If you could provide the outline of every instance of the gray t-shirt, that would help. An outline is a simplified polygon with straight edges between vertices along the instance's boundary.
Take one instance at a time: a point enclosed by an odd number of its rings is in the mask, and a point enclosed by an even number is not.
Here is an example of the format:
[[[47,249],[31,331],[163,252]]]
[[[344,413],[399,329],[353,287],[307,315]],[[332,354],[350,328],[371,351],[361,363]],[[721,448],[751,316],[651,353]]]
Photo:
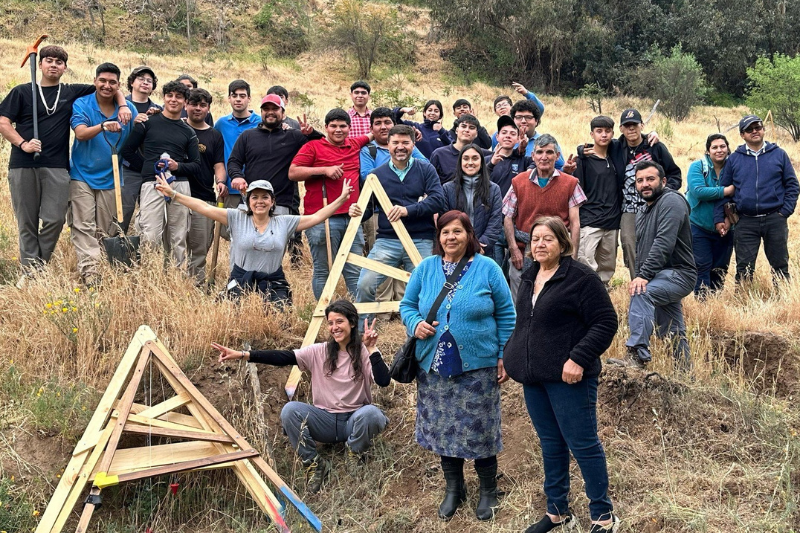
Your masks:
[[[227,209],[227,216],[231,237],[230,259],[232,268],[235,263],[246,271],[257,271],[267,273],[273,273],[280,267],[288,241],[294,234],[299,224],[300,216],[290,215],[272,216],[263,234],[258,233],[252,219],[246,212],[235,209]]]

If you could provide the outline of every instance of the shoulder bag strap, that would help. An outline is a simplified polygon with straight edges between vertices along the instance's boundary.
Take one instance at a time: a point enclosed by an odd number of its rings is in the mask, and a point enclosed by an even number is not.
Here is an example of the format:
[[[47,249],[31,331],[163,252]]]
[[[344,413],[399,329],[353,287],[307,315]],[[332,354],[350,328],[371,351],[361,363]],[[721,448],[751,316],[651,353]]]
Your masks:
[[[441,305],[447,293],[454,288],[454,284],[468,262],[468,256],[465,254],[452,272],[447,278],[441,290],[433,304],[426,318],[426,322],[430,324],[434,321],[439,308]]]

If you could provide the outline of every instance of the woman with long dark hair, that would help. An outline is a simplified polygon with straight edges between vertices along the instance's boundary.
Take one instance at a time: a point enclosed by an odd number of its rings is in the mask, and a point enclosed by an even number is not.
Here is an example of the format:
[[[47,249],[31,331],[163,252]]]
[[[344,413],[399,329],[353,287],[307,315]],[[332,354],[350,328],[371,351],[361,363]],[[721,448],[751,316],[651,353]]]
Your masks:
[[[395,108],[395,124],[405,124],[416,128],[422,133],[422,139],[416,142],[416,147],[426,158],[430,158],[434,150],[449,145],[453,142],[447,129],[443,127],[441,122],[443,117],[443,104],[438,100],[429,100],[424,104],[422,113],[424,120],[423,122],[417,122],[402,120],[402,115],[407,114],[412,115],[416,113],[416,109],[412,107]]]
[[[303,402],[292,401],[286,404],[281,413],[281,422],[293,449],[298,453],[307,469],[309,493],[317,493],[331,470],[331,463],[318,455],[315,442],[331,443],[345,442],[350,458],[359,463],[373,438],[384,430],[388,420],[382,411],[372,404],[371,386],[373,382],[384,388],[391,382],[388,369],[376,347],[378,337],[374,328],[375,320],[369,326],[365,319],[363,336],[358,336],[358,312],[351,302],[337,299],[325,309],[330,337],[328,341],[293,350],[267,350],[245,351],[233,350],[216,343],[211,345],[219,351],[219,362],[239,359],[277,366],[297,365],[301,370],[310,372],[313,395],[313,406]]]
[[[481,246],[481,253],[492,253],[496,242],[503,230],[502,213],[502,199],[499,186],[491,181],[483,151],[477,144],[468,144],[462,148],[459,154],[454,179],[447,183],[443,187],[445,198],[445,211],[452,210],[462,211],[468,215],[473,226],[475,234]]]
[[[503,348],[513,329],[515,312],[510,290],[499,266],[490,258],[480,254],[480,247],[469,219],[465,213],[452,210],[439,217],[433,255],[423,260],[412,273],[399,310],[408,334],[417,337],[416,354],[418,361],[416,439],[421,446],[439,455],[446,484],[445,496],[438,510],[439,519],[450,520],[467,498],[463,468],[465,460],[473,460],[480,484],[480,495],[475,510],[478,520],[491,520],[498,506],[497,489],[497,455],[502,449],[500,403],[500,384],[508,379],[503,366]],[[443,288],[449,289],[432,323],[425,320]],[[455,277],[451,284],[445,285],[449,276]]]

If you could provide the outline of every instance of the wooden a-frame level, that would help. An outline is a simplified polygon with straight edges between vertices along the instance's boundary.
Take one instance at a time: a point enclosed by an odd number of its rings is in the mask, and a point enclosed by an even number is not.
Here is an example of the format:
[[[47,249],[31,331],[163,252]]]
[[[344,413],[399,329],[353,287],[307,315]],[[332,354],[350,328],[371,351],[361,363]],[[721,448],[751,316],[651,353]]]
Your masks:
[[[193,385],[149,327],[141,326],[133,338],[82,437],[36,529],[36,533],[60,533],[87,485],[91,487],[75,532],[84,533],[97,505],[103,488],[125,482],[180,472],[221,468],[231,468],[256,502],[282,533],[290,532],[283,518],[284,504],[278,500],[260,475],[265,476],[317,531],[321,531],[321,522],[259,454],[227,421]],[[133,402],[147,367],[158,370],[177,395],[150,407]],[[117,447],[124,433],[157,436],[180,440],[176,443],[123,449]],[[190,415],[175,411],[183,407]]]
[[[374,194],[385,214],[393,208],[391,202],[375,174],[368,174],[357,203],[362,212],[361,216],[351,218],[330,271],[325,285],[314,311],[306,334],[303,340],[302,347],[316,343],[320,328],[325,321],[324,310],[330,303],[342,274],[344,266],[349,263],[374,271],[391,278],[406,282],[410,279],[410,273],[384,264],[378,261],[350,253],[350,249],[360,227],[364,212]],[[415,267],[420,263],[422,259],[410,236],[401,221],[390,222],[402,245]],[[361,303],[354,304],[360,314],[398,312],[400,300],[389,302]],[[293,397],[303,374],[297,366],[293,366],[285,387],[285,391],[289,399]]]

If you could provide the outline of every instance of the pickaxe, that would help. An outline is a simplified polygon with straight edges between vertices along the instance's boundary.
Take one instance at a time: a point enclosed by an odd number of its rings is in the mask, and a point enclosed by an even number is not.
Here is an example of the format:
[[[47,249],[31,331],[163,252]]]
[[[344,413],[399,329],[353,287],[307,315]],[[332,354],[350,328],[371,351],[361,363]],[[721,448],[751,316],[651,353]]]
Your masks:
[[[22,68],[28,60],[30,60],[31,76],[31,81],[32,99],[33,107],[32,111],[33,115],[33,138],[38,140],[39,136],[38,129],[38,108],[36,84],[36,57],[38,50],[38,48],[42,41],[49,36],[45,34],[46,35],[41,35],[35,43],[27,48],[25,56],[21,65]],[[34,155],[34,160],[37,160],[40,156],[40,152],[36,152]]]

